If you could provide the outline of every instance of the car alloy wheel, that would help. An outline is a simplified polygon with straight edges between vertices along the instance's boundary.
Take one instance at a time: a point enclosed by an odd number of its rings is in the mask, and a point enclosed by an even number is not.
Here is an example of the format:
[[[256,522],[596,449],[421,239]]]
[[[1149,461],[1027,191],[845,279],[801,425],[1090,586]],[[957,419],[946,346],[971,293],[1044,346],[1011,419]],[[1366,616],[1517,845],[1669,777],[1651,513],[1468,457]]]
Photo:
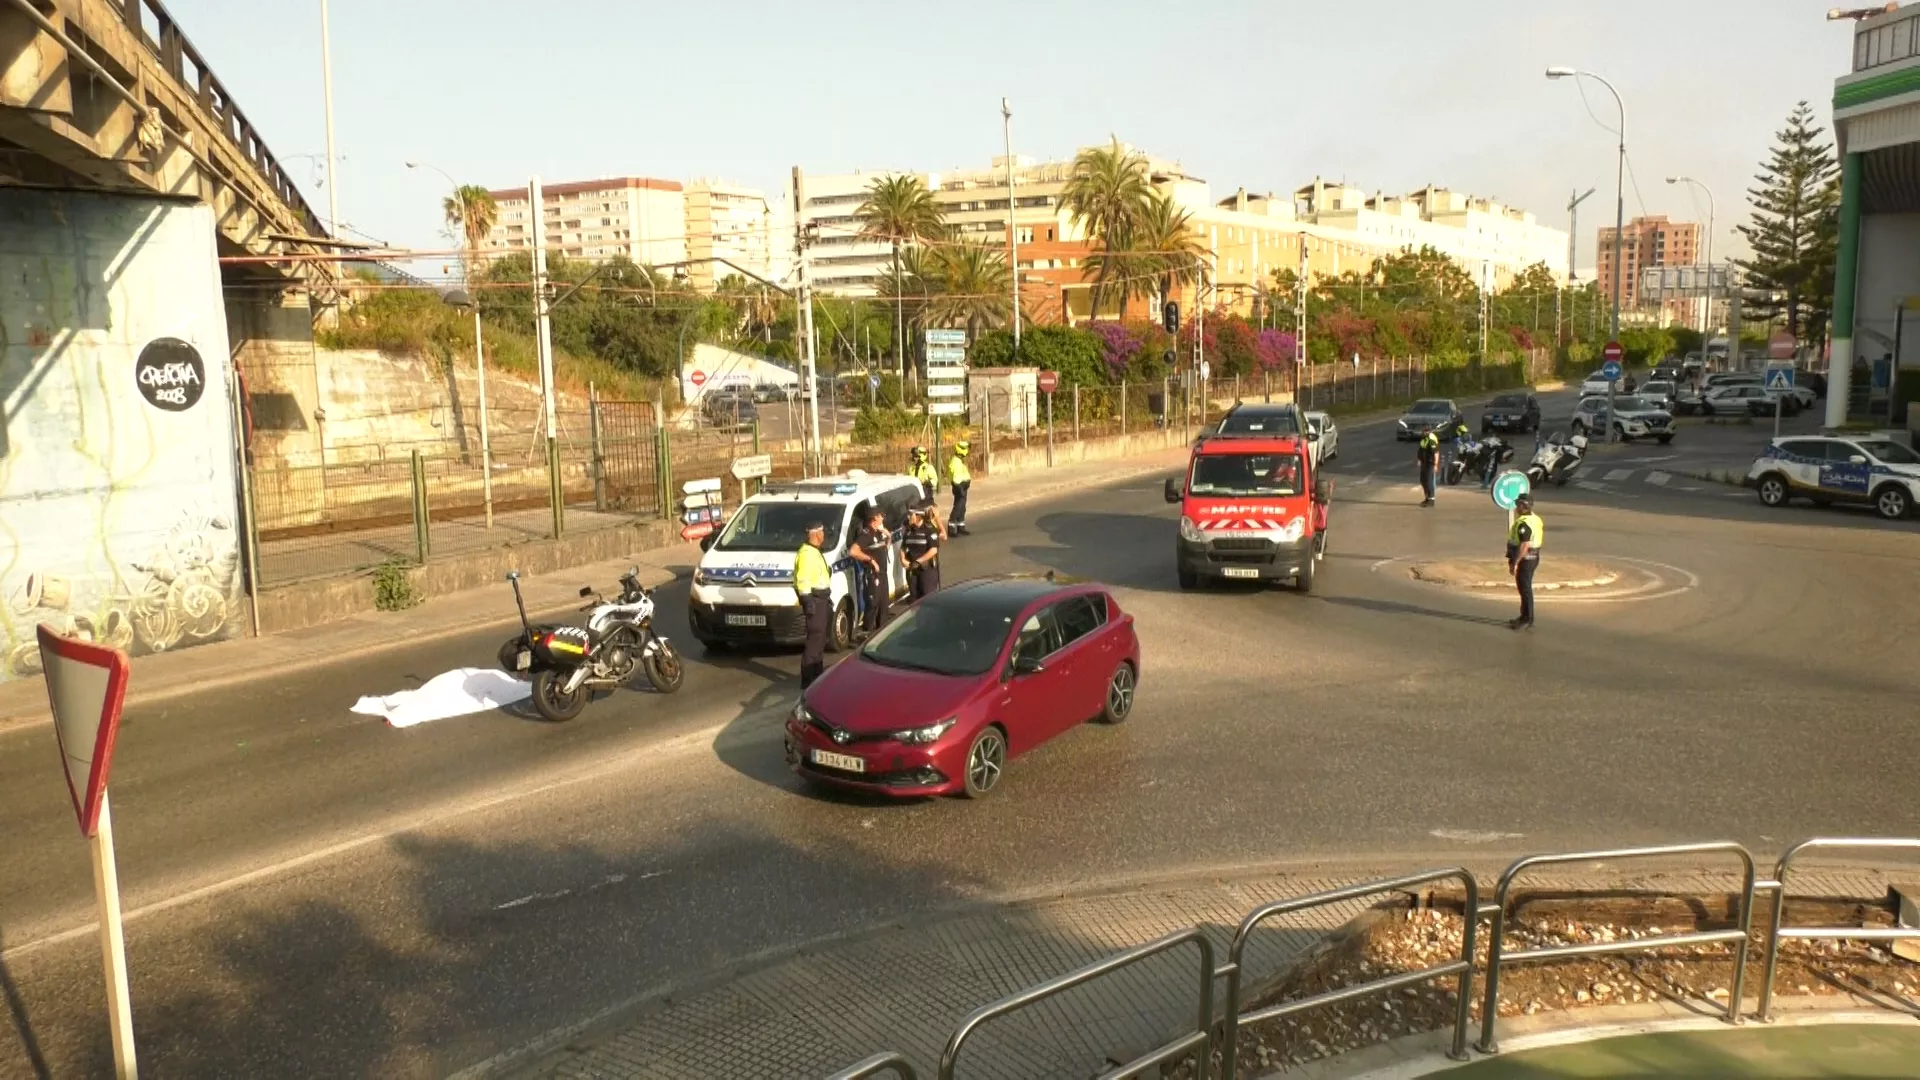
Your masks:
[[[1135,678],[1131,663],[1123,661],[1116,669],[1110,679],[1101,720],[1105,723],[1114,724],[1122,722],[1130,715],[1135,693]]]
[[[998,783],[1006,763],[1006,744],[1004,736],[997,727],[988,726],[979,733],[971,745],[966,760],[965,793],[968,798],[978,799],[987,796]]]
[[[1788,499],[1788,491],[1785,481],[1777,475],[1769,475],[1762,478],[1758,487],[1759,500],[1766,506],[1777,507],[1785,505]]]
[[[1898,520],[1906,517],[1910,509],[1910,501],[1905,490],[1892,484],[1882,488],[1875,498],[1876,508],[1883,518],[1889,520]]]

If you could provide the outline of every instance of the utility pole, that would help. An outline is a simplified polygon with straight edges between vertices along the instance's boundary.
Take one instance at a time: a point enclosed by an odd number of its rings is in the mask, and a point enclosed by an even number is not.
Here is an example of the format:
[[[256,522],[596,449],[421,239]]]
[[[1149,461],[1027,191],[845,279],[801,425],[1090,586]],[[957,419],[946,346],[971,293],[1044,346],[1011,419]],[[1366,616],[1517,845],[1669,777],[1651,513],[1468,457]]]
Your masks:
[[[1019,365],[1021,334],[1020,286],[1019,279],[1014,160],[1011,148],[1010,129],[1011,112],[1009,98],[1002,97],[1003,131],[1006,160],[1006,174],[1009,205],[1008,224],[1008,256],[1010,275],[1012,282],[1012,312],[1011,319],[1014,365]]]
[[[341,234],[339,215],[338,185],[335,169],[335,148],[331,86],[330,37],[327,0],[320,0],[320,33],[323,67],[323,84],[326,156],[326,182],[328,190],[329,214],[328,228],[336,238]]]
[[[1593,194],[1596,189],[1591,187],[1584,193],[1574,192],[1567,207],[1569,214],[1568,289],[1571,291],[1577,278],[1576,262],[1577,254],[1577,209],[1580,203]],[[1569,311],[1569,338],[1574,331],[1574,323],[1578,313]]]
[[[1488,315],[1490,276],[1490,263],[1483,259],[1481,270],[1479,296],[1479,361],[1483,370],[1487,362],[1488,334]]]
[[[808,411],[808,445],[810,458],[821,468],[818,398],[811,288],[809,272],[807,226],[799,212],[804,205],[804,180],[802,168],[796,165],[792,169],[796,217],[795,244],[803,367],[802,376],[807,393]]]
[[[1307,244],[1307,234],[1301,233],[1299,237],[1299,253],[1295,300],[1296,308],[1296,339],[1294,385],[1296,404],[1298,400],[1300,382],[1307,360],[1307,306],[1309,262]]]
[[[546,449],[553,536],[556,540],[562,535],[564,502],[557,443],[556,407],[550,318],[552,297],[547,275],[542,184],[536,174],[529,180],[528,193],[532,222],[532,286],[536,323],[536,346],[541,390],[544,402]]]

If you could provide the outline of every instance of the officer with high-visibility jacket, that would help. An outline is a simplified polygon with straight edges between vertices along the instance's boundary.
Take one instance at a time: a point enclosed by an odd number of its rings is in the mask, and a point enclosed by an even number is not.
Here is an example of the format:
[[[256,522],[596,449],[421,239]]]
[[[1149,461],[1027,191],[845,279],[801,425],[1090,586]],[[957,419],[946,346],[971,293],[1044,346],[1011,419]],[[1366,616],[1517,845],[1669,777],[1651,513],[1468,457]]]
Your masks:
[[[1534,605],[1533,584],[1544,542],[1545,527],[1542,518],[1534,513],[1530,495],[1521,495],[1516,501],[1516,514],[1508,533],[1506,551],[1510,574],[1515,579],[1521,603],[1520,615],[1509,623],[1511,630],[1530,629],[1534,624]]]
[[[1423,495],[1422,507],[1434,506],[1436,490],[1436,474],[1439,467],[1439,437],[1430,430],[1421,435],[1417,445],[1416,455]]]
[[[929,499],[933,497],[937,488],[938,478],[936,470],[928,459],[928,454],[924,446],[914,446],[910,454],[911,459],[909,475],[921,485],[923,497]]]
[[[955,444],[953,454],[948,463],[948,478],[953,494],[952,506],[948,523],[948,532],[950,536],[968,535],[970,531],[966,524],[966,509],[971,476],[966,460],[970,450],[969,441],[961,440]]]
[[[811,522],[807,528],[807,540],[796,551],[793,581],[804,619],[805,635],[800,668],[800,683],[803,691],[824,672],[824,657],[833,616],[830,595],[831,571],[824,555],[825,529],[823,522]]]

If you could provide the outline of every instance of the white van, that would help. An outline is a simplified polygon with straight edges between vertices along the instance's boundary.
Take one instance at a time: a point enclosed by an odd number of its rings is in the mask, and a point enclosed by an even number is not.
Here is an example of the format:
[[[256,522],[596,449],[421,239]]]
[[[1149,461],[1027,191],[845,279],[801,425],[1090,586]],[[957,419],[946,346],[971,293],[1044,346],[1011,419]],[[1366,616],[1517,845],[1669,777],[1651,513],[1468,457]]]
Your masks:
[[[689,620],[693,636],[710,650],[732,644],[803,644],[805,623],[792,584],[795,556],[810,521],[823,522],[826,531],[824,552],[832,573],[830,589],[834,615],[828,649],[838,651],[851,647],[863,598],[857,595],[854,561],[847,551],[870,506],[879,505],[896,539],[887,567],[890,599],[906,594],[907,580],[898,545],[909,505],[923,496],[919,484],[906,475],[871,475],[854,470],[844,475],[775,484],[747,500],[722,529],[707,538],[689,595]]]

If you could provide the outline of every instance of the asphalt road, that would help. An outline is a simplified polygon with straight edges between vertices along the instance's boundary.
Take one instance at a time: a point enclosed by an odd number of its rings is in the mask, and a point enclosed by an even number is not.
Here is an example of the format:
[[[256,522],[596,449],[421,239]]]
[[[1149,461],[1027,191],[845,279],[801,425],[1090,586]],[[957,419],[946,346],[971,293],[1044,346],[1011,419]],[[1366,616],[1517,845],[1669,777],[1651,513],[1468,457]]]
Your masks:
[[[563,727],[511,714],[472,715],[399,731],[345,711],[359,694],[398,690],[455,666],[489,664],[500,630],[409,648],[247,689],[217,691],[130,713],[116,760],[114,796],[139,1047],[146,1076],[429,1076],[470,1065],[600,1011],[753,955],[958,904],[1178,872],[1264,865],[1369,866],[1426,857],[1726,837],[1769,848],[1805,834],[1920,833],[1911,767],[1919,565],[1913,529],[1825,511],[1770,512],[1736,489],[1608,485],[1543,492],[1549,556],[1608,559],[1623,581],[1603,594],[1544,599],[1538,631],[1510,633],[1511,598],[1462,595],[1410,580],[1409,559],[1499,554],[1505,521],[1477,490],[1445,490],[1436,509],[1417,508],[1409,445],[1393,443],[1384,424],[1344,424],[1330,553],[1313,596],[1253,587],[1179,592],[1170,562],[1177,514],[1149,478],[985,515],[951,552],[947,576],[1052,568],[1111,581],[1138,621],[1146,660],[1137,712],[1123,727],[1080,729],[1015,763],[993,800],[898,804],[806,794],[781,764],[780,721],[794,694],[794,654],[698,662],[676,697],[623,691]],[[0,1077],[101,1075],[109,1058],[86,851],[73,828],[47,728],[0,733],[0,1008]],[[664,610],[682,611],[684,589],[667,589]]]

